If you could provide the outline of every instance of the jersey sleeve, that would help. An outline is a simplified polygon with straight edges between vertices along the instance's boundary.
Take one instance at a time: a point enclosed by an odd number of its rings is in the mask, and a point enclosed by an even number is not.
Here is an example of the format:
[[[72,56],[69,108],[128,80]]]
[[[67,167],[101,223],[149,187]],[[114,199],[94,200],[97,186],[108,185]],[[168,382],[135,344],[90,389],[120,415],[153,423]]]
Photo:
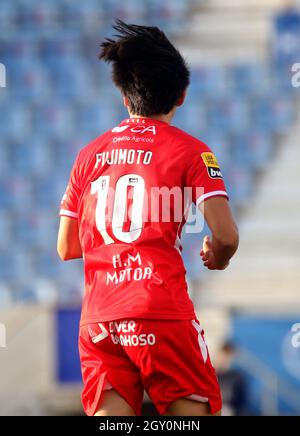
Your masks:
[[[193,152],[189,159],[189,164],[186,177],[186,186],[192,191],[192,200],[197,206],[212,197],[221,196],[228,198],[228,196],[225,185],[220,167],[217,159],[213,152],[206,146],[201,143],[193,148]]]
[[[60,211],[59,215],[68,217],[76,219],[78,218],[78,206],[80,194],[81,193],[80,182],[79,160],[79,156],[78,156],[73,166],[67,188],[61,202],[60,207]]]

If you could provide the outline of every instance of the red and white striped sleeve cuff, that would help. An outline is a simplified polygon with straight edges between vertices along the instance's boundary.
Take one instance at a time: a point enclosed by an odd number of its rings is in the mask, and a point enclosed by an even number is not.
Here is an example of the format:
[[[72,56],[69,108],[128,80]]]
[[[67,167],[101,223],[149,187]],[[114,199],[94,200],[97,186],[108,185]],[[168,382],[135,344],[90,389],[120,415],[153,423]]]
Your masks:
[[[227,198],[228,200],[229,198],[229,197],[226,191],[215,191],[208,193],[201,196],[197,199],[196,204],[198,206],[208,199],[213,197],[222,196]]]
[[[68,210],[62,209],[61,208],[59,215],[59,216],[63,216],[72,218],[76,219],[78,218],[78,214],[74,212]]]

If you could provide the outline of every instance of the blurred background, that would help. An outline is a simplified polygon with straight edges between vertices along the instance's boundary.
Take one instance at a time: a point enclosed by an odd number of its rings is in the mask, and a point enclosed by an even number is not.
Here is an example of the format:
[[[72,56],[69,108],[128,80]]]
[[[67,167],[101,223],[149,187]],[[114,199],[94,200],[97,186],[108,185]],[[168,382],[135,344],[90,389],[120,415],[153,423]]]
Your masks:
[[[126,117],[120,96],[111,83],[109,67],[97,61],[98,46],[104,37],[111,35],[111,25],[116,18],[135,23],[161,26],[182,51],[192,69],[192,82],[187,103],[178,113],[175,124],[208,143],[220,160],[241,232],[241,248],[229,271],[221,274],[207,273],[201,266],[199,255],[203,235],[184,235],[184,252],[192,294],[222,385],[226,415],[300,415],[300,309],[300,186],[299,175],[300,97],[294,64],[300,62],[300,5],[297,1],[263,0],[88,0],[81,2],[66,0],[0,0],[0,62],[6,67],[6,87],[0,87],[0,324],[0,415],[76,415],[82,413],[80,401],[81,380],[77,349],[78,322],[83,288],[82,262],[62,264],[55,253],[59,203],[67,183],[72,164],[79,149]]]

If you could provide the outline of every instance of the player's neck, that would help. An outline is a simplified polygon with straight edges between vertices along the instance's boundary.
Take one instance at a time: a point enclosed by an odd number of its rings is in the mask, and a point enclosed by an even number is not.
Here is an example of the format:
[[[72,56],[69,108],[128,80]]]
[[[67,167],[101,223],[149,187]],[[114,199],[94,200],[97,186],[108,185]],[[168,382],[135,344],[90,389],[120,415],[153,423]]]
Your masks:
[[[163,122],[169,124],[171,124],[174,116],[174,114],[173,112],[165,115],[155,115],[147,117],[143,116],[134,115],[130,114],[130,118],[140,118],[151,119]]]

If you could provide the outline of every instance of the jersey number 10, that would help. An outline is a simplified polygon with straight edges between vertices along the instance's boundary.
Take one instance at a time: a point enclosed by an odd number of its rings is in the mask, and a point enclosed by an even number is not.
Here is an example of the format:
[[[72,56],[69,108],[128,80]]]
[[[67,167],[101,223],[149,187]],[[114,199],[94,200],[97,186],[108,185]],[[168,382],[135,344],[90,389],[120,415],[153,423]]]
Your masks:
[[[91,184],[91,195],[97,194],[97,203],[95,215],[97,228],[102,236],[106,246],[117,242],[107,233],[107,223],[106,216],[108,195],[114,195],[112,219],[112,231],[116,239],[126,243],[130,243],[135,241],[141,236],[143,225],[143,210],[145,194],[145,181],[141,176],[133,174],[125,175],[118,179],[114,192],[110,185],[110,176],[102,176]],[[128,208],[128,189],[131,187],[133,191],[132,199],[131,212],[130,227],[129,231],[124,231],[124,226]]]

